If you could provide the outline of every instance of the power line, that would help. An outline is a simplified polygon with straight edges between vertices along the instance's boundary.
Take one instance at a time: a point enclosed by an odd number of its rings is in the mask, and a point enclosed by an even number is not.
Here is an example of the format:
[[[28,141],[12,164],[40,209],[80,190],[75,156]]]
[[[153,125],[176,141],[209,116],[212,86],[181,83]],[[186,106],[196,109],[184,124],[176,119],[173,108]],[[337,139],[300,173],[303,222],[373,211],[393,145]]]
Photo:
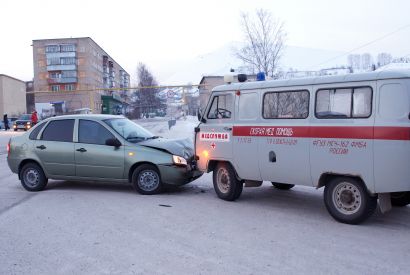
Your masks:
[[[320,66],[334,60],[349,54],[353,52],[368,46],[374,43],[384,39],[388,37],[409,27],[410,27],[410,23],[406,25],[401,27],[393,31],[382,36],[364,44],[348,51],[349,52],[344,53],[329,59],[325,61],[310,67],[308,68],[310,69],[314,67]]]

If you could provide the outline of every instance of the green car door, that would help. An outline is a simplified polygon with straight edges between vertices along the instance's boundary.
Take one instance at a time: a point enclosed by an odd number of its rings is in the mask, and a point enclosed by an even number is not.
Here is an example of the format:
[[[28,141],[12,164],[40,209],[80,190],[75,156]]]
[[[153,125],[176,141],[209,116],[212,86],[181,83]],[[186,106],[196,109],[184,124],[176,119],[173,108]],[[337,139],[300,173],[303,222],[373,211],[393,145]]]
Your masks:
[[[118,147],[106,145],[106,140],[111,139],[115,139],[115,136],[105,127],[99,122],[91,120],[80,119],[78,123],[78,142],[76,142],[74,148],[76,176],[97,179],[124,179],[124,146],[118,146]]]
[[[74,147],[73,139],[74,119],[63,119],[61,120],[55,120],[48,123],[48,124],[42,133],[40,139],[36,140],[34,149],[36,154],[41,162],[47,174],[51,175],[68,176],[75,176]]]

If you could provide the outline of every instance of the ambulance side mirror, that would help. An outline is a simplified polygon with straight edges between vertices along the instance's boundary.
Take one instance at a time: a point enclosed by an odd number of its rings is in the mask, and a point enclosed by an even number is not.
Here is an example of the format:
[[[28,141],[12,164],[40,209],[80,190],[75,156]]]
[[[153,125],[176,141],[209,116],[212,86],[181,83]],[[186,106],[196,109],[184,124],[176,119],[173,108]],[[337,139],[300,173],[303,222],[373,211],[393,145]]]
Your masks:
[[[203,112],[200,108],[198,111],[197,118],[198,116],[198,121],[203,122],[201,123],[206,123],[206,119],[204,118],[203,117]]]

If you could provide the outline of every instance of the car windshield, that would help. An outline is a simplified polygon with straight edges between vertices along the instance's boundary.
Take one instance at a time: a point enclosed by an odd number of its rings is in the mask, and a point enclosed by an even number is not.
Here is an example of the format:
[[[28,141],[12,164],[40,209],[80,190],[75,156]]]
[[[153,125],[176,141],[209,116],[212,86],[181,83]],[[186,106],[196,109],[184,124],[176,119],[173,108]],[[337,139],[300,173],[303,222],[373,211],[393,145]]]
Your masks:
[[[31,115],[27,114],[23,114],[25,115],[21,115],[19,118],[19,120],[31,120]]]
[[[125,118],[117,118],[113,119],[108,119],[103,121],[107,124],[114,130],[119,134],[126,140],[134,143],[139,142],[144,140],[157,138],[157,136],[155,136],[150,132],[137,124]]]

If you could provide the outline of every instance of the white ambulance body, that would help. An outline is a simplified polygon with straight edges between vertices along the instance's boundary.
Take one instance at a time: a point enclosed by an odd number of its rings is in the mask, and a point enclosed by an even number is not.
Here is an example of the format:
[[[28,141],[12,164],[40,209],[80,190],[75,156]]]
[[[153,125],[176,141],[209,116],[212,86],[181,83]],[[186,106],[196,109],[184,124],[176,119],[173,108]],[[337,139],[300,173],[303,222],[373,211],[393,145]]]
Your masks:
[[[217,87],[213,90],[196,131],[196,153],[198,160],[198,168],[205,172],[213,171],[214,188],[219,197],[226,200],[234,200],[240,197],[243,186],[259,186],[264,181],[271,181],[278,189],[289,189],[295,185],[325,187],[324,198],[327,209],[336,220],[347,223],[359,223],[371,215],[376,208],[378,199],[382,212],[388,211],[392,205],[404,206],[410,202],[410,72],[402,70],[299,79],[237,83]]]

